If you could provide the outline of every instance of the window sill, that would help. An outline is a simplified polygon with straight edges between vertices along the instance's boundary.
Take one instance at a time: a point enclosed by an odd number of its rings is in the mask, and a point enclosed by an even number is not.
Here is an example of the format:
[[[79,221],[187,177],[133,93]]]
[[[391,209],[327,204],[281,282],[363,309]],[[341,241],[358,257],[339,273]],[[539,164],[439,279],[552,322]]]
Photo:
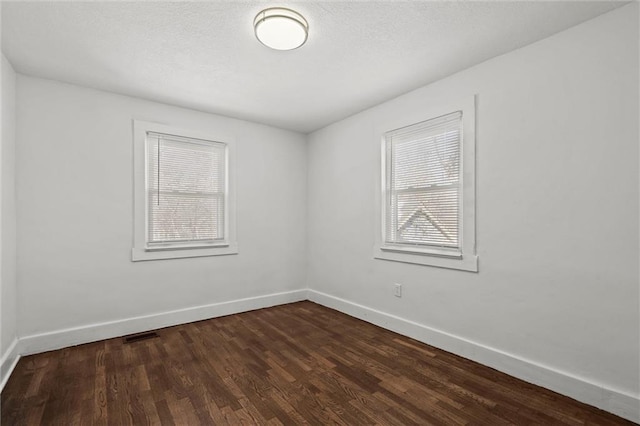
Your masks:
[[[462,253],[457,250],[452,250],[428,248],[423,248],[416,246],[408,246],[387,245],[379,247],[381,251],[388,252],[395,252],[400,253],[421,255],[443,257],[457,259],[462,259]]]
[[[182,247],[178,248],[155,248],[149,249],[133,248],[131,261],[141,261],[200,257],[227,255],[231,255],[238,254],[238,248],[237,243],[231,243],[223,246],[211,246],[195,248]]]
[[[478,255],[468,255],[435,250],[429,251],[407,247],[377,246],[374,249],[374,253],[373,257],[376,259],[430,266],[474,272],[478,272]]]

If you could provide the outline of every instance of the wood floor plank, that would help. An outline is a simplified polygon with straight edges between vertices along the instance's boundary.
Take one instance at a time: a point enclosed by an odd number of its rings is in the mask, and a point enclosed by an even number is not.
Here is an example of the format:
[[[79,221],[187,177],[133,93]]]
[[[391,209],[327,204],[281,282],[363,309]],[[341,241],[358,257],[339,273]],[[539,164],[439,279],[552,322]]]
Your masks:
[[[130,343],[112,339],[21,358],[2,394],[0,420],[3,425],[275,425],[524,425],[627,425],[631,423],[613,415],[467,360],[310,302],[301,302],[157,330],[159,337]]]

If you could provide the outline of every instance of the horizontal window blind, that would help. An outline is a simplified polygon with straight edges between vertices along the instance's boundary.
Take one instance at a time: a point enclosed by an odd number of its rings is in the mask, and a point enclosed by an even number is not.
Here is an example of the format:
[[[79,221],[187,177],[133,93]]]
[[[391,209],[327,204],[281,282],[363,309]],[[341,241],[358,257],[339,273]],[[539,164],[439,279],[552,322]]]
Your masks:
[[[390,244],[460,249],[461,139],[462,113],[458,111],[444,116],[392,131],[385,134],[386,152],[386,178],[385,223],[384,230],[386,243]]]
[[[219,242],[225,240],[226,164],[226,144],[148,132],[147,137],[147,241],[148,245],[157,245]]]

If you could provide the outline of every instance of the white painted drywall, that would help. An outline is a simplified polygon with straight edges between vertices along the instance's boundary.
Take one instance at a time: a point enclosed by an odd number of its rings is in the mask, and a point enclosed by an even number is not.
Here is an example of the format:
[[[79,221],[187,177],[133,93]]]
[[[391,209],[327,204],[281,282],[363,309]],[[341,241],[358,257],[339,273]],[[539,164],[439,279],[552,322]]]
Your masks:
[[[18,315],[20,337],[69,328],[120,320],[299,289],[304,285],[306,190],[306,143],[303,135],[266,126],[56,82],[19,75],[17,87],[17,163],[18,263],[20,292]],[[140,262],[131,262],[133,212],[132,119],[153,121],[198,132],[230,135],[236,139],[236,165],[238,255]]]
[[[638,398],[640,355],[638,193],[638,3],[634,3],[524,48],[508,53],[341,121],[309,135],[308,150],[308,285],[311,289],[438,330]],[[376,130],[408,114],[431,109],[444,101],[461,99],[477,93],[477,238],[480,270],[479,274],[372,259],[374,232],[374,190],[377,177],[379,142]],[[393,296],[393,283],[403,283],[403,298]]]
[[[2,54],[1,75],[1,124],[0,163],[0,236],[1,242],[0,253],[0,360],[8,361],[0,366],[0,382],[4,376],[5,364],[11,364],[13,360],[4,360],[7,351],[16,337],[17,288],[16,283],[16,213],[15,188],[15,120],[16,74],[7,59]]]

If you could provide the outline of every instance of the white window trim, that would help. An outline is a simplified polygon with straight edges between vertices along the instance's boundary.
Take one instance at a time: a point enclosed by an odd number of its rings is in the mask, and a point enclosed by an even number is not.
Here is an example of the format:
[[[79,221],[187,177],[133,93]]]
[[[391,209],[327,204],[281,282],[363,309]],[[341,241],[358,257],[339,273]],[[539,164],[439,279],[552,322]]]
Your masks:
[[[476,253],[476,228],[475,171],[475,96],[471,96],[460,101],[442,105],[438,108],[415,112],[410,115],[394,120],[388,120],[378,125],[375,133],[379,138],[378,160],[379,168],[379,174],[376,180],[375,199],[375,242],[373,250],[373,257],[378,259],[431,266],[475,272],[478,272],[478,257]],[[461,159],[462,173],[461,214],[462,228],[460,252],[450,252],[436,248],[418,247],[412,247],[408,245],[397,245],[387,244],[384,239],[384,211],[386,180],[386,148],[385,133],[397,129],[451,113],[456,111],[462,111],[463,126]]]
[[[140,261],[238,254],[238,247],[236,237],[235,161],[235,142],[232,138],[222,135],[204,134],[156,123],[138,120],[133,120],[133,136],[134,218],[132,261]],[[145,181],[146,175],[146,142],[147,132],[152,132],[225,143],[227,147],[227,189],[225,226],[226,236],[225,242],[209,245],[190,244],[147,247],[147,210]]]

